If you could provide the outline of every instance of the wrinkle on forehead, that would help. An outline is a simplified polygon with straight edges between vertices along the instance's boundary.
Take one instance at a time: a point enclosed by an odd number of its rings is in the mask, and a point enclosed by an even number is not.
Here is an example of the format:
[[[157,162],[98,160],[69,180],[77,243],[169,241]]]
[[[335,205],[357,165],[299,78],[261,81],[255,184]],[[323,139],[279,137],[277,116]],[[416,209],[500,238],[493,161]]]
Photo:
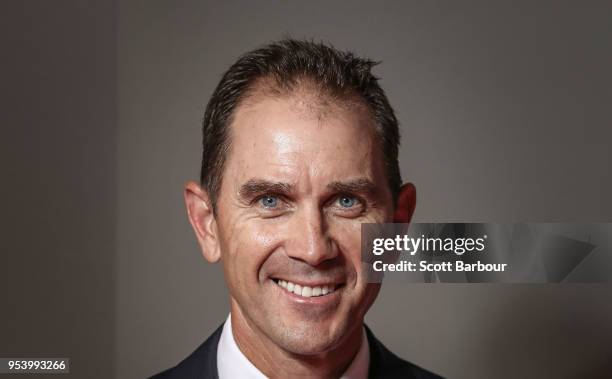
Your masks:
[[[311,92],[305,92],[301,97],[297,92],[287,98],[282,98],[265,96],[251,99],[249,103],[241,104],[236,111],[231,129],[232,150],[229,154],[224,177],[233,182],[233,186],[238,186],[253,177],[290,183],[300,188],[300,192],[309,192],[316,188],[325,188],[330,182],[366,176],[373,181],[385,179],[379,175],[384,171],[383,157],[376,134],[375,124],[368,109],[361,106],[351,106],[343,103],[339,104],[328,99],[323,101]]]

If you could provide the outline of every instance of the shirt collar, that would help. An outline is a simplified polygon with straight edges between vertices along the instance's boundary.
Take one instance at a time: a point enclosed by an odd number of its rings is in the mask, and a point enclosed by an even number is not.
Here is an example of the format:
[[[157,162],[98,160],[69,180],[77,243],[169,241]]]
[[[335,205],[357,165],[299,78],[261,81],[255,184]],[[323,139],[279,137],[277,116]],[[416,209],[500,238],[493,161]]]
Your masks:
[[[223,327],[222,332],[217,349],[217,366],[219,379],[237,378],[238,379],[264,379],[267,377],[253,365],[239,349],[233,336],[230,315],[227,319]],[[361,346],[355,357],[340,379],[366,379],[368,376],[369,362],[370,358],[369,347],[365,329],[363,326]]]

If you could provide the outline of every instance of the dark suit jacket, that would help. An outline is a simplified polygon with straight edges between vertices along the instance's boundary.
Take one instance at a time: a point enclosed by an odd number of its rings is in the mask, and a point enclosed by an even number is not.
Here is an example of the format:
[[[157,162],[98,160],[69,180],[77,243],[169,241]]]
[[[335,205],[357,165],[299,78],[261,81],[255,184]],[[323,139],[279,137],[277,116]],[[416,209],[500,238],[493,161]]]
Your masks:
[[[201,345],[188,357],[181,362],[176,366],[151,377],[151,379],[218,379],[217,362],[217,347],[222,331],[222,325]],[[391,352],[379,341],[374,336],[370,329],[366,325],[366,329],[370,352],[370,359],[369,378],[377,378],[435,379],[442,379],[441,377],[423,369],[398,357]]]

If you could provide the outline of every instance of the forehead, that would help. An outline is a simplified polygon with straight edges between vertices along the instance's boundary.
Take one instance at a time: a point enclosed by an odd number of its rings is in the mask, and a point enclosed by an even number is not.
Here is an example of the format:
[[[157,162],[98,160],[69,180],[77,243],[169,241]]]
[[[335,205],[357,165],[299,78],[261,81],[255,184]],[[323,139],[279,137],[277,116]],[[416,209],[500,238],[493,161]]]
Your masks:
[[[366,106],[354,103],[340,103],[318,98],[314,95],[301,93],[282,97],[261,96],[238,106],[234,114],[230,135],[231,145],[224,175],[224,180],[244,181],[255,177],[299,184],[303,182],[340,180],[364,177],[374,180],[380,175],[382,168],[382,156],[377,141],[374,121]]]

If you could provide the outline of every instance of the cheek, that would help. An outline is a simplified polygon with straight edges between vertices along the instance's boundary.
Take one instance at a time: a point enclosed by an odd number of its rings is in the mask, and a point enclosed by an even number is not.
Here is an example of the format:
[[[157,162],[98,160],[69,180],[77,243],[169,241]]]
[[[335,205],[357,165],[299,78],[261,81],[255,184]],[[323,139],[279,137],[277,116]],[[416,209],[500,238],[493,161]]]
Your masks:
[[[361,223],[354,220],[345,220],[341,219],[329,222],[330,234],[340,249],[344,254],[346,259],[354,264],[360,261],[361,235]]]
[[[352,271],[356,278],[356,286],[360,287],[366,284],[365,280],[366,276],[362,272],[361,231],[361,227],[363,223],[379,223],[385,221],[385,213],[381,211],[369,215],[363,218],[355,219],[331,218],[328,222],[330,230],[330,234],[340,250],[343,252],[344,258],[348,261]]]
[[[269,256],[281,242],[281,232],[278,225],[271,225],[260,220],[250,220],[239,223],[228,236],[226,240],[226,247],[223,251],[226,270],[233,283],[249,286],[253,285],[253,281],[260,281],[259,275],[261,266]]]

